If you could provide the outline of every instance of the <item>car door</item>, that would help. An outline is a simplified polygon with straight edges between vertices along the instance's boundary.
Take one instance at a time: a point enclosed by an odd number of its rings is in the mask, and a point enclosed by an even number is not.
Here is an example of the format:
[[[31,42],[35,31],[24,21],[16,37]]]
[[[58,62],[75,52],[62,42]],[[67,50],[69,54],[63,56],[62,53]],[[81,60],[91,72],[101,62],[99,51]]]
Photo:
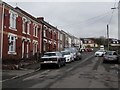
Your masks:
[[[117,53],[115,52],[114,51],[113,55],[116,59],[117,58],[118,61],[119,57]]]

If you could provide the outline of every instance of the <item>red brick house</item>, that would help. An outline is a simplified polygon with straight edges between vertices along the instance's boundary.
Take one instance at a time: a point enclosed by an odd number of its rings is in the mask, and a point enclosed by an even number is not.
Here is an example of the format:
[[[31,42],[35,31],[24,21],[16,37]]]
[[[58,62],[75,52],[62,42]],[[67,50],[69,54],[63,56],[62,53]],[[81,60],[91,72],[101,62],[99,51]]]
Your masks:
[[[38,17],[40,18],[36,18],[42,23],[42,45],[41,43],[42,47],[42,53],[52,51],[58,51],[58,29],[45,21],[44,22],[44,18],[42,17]]]
[[[11,63],[11,59],[14,62],[18,62],[22,60],[36,59],[31,57],[33,57],[37,54],[35,53],[42,53],[52,51],[59,51],[63,50],[64,47],[68,46],[69,42],[68,41],[68,34],[63,31],[58,30],[57,28],[50,24],[45,21],[43,17],[36,18],[28,13],[24,11],[18,7],[15,8],[11,6],[4,2],[1,2],[0,5],[0,58],[2,58],[3,63],[9,62],[10,61]],[[59,46],[58,44],[59,41]],[[59,32],[59,36],[58,34]]]
[[[3,29],[4,33],[3,31],[3,43],[2,54],[2,58],[3,62],[10,61],[8,60],[13,60],[15,61],[20,60],[24,58],[31,58],[31,56],[34,56],[36,52],[41,52],[41,40],[42,32],[41,28],[42,26],[40,22],[38,22],[36,18],[17,7],[18,8],[13,8],[13,7],[3,2],[2,5],[3,3],[4,9],[4,13],[3,11],[4,16]]]
[[[2,40],[3,42],[2,38],[3,28],[2,29],[3,19],[3,14],[4,16],[3,11],[3,6],[1,2],[0,3],[0,61],[2,58]]]

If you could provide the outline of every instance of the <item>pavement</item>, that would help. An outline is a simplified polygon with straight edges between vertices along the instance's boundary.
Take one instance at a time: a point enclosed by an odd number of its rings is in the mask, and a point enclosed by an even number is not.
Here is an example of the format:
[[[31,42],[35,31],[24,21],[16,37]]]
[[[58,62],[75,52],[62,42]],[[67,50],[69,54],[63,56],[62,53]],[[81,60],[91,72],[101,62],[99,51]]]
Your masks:
[[[35,72],[39,70],[40,70],[40,63],[36,63],[29,65],[25,66],[19,70],[4,70],[0,71],[0,74],[2,72],[1,76],[2,74],[2,81],[0,81],[0,82],[4,82],[8,80],[10,80],[21,77],[22,76]]]

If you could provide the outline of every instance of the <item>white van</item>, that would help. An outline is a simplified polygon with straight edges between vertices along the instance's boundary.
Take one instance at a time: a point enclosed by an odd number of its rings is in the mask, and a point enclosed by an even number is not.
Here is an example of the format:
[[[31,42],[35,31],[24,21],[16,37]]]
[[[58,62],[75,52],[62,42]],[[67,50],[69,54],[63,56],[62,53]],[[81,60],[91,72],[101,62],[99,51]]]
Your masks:
[[[104,50],[104,45],[100,45],[100,50]]]

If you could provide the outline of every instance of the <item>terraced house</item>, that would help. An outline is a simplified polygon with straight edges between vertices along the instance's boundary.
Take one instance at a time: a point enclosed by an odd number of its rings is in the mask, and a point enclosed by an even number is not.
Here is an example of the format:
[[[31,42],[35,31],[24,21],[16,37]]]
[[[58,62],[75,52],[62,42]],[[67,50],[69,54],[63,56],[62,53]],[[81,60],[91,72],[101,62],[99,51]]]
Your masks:
[[[15,8],[4,2],[0,2],[0,59],[2,60],[3,64],[12,63],[18,64],[22,61],[31,60],[33,60],[39,57],[41,53],[52,51],[60,51],[64,49],[66,47],[71,47],[73,42],[72,41],[72,36],[62,30],[60,30],[56,27],[52,25],[44,20],[44,17],[35,17],[26,12],[20,8],[18,7]]]
[[[57,51],[58,49],[58,32],[59,30],[55,27],[43,20],[45,19],[42,17],[38,17],[38,19],[37,17],[38,21],[42,23],[42,41],[41,48],[42,46],[41,50],[42,48],[42,53],[52,51]]]
[[[43,53],[49,51],[58,51],[58,32],[59,30],[55,27],[45,21],[43,17],[40,17],[36,18],[18,7],[15,8],[4,2],[1,2],[0,7],[0,27],[0,58],[1,58],[3,63],[14,62],[18,62],[18,63],[22,60],[31,59],[35,59],[34,57],[36,53],[39,55],[39,53]]]
[[[2,40],[1,38],[2,44],[1,42],[2,48],[1,48],[3,64],[5,62],[8,62],[12,60],[15,62],[17,62],[22,59],[25,59],[30,58],[36,54],[34,53],[41,52],[41,44],[42,24],[35,18],[31,15],[19,8],[18,7],[14,8],[6,3],[5,2],[1,2],[3,3],[1,4],[3,9],[2,16],[3,14],[2,21],[3,24],[2,27],[3,34],[2,32],[3,38]]]
[[[2,35],[3,31],[3,26],[2,28],[3,22],[3,18],[4,14],[3,13],[3,9],[2,2],[0,2],[0,61],[2,58],[2,39],[3,35],[2,37],[3,33]]]

